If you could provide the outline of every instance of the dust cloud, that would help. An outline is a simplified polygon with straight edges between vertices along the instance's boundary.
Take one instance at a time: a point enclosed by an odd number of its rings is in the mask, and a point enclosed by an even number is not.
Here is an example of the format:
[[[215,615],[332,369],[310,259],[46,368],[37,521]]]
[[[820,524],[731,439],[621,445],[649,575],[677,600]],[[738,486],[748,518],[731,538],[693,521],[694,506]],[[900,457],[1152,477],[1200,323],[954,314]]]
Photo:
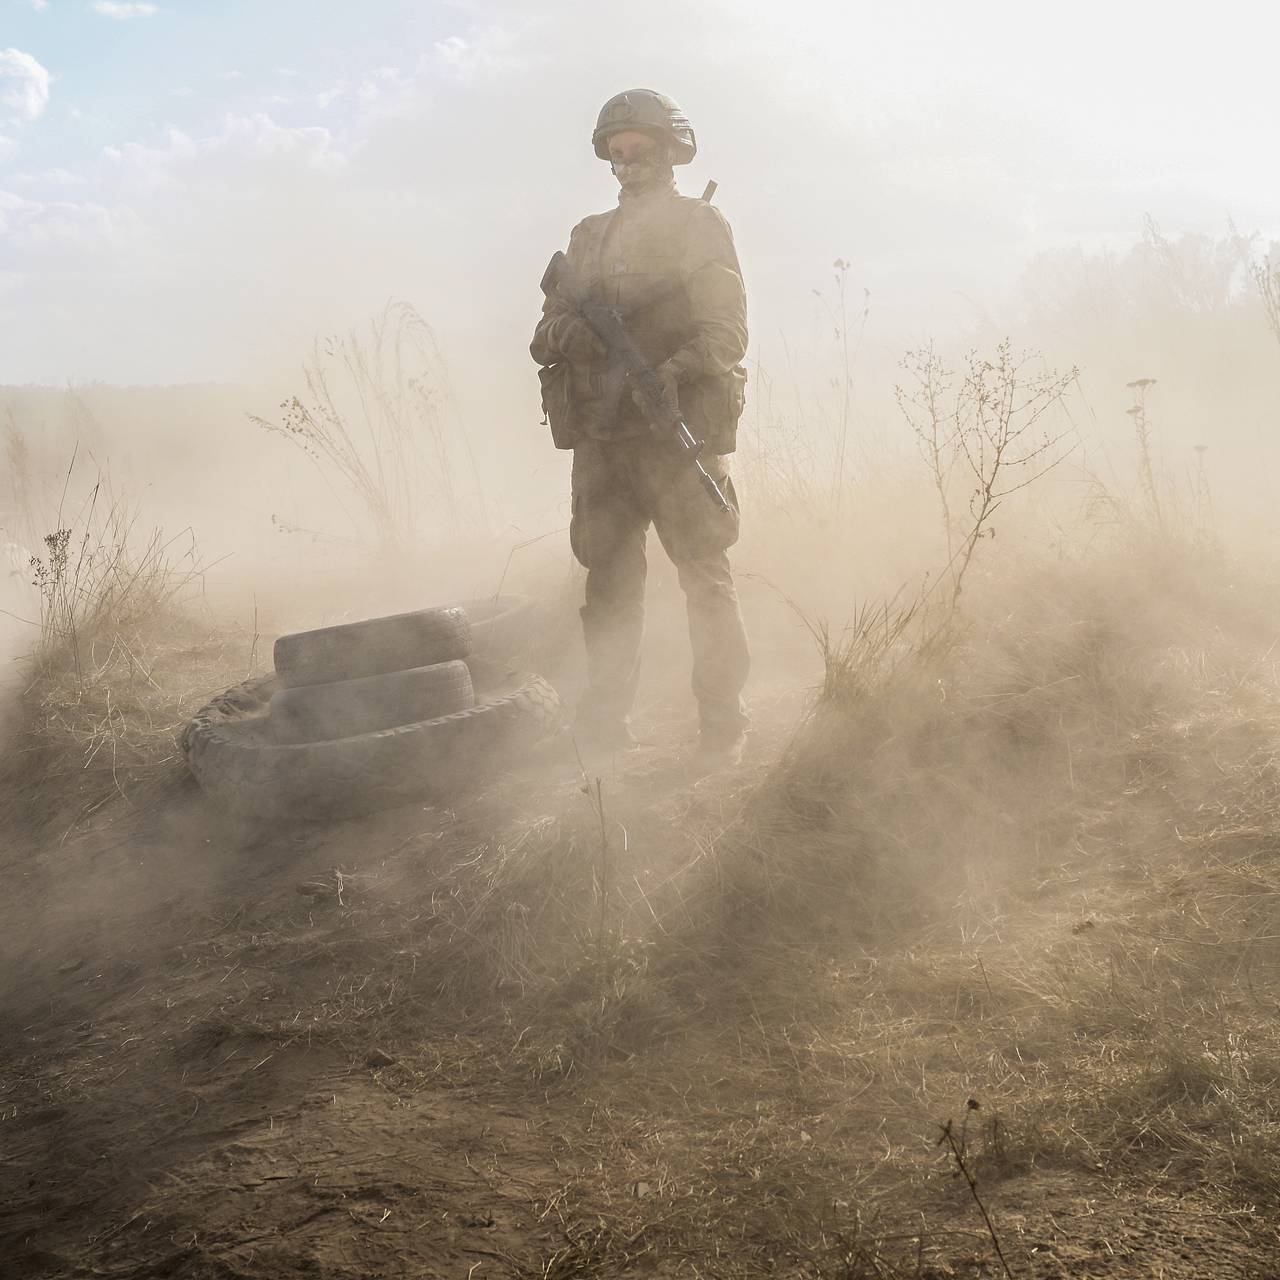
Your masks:
[[[607,42],[583,4],[439,14],[432,23],[396,12],[336,64],[341,17],[323,13],[305,31],[278,14],[264,33],[278,52],[235,61],[225,32],[113,100],[75,83],[75,50],[36,13],[22,32],[53,79],[6,127],[13,146],[0,159],[5,469],[0,515],[11,562],[4,646],[12,688],[40,606],[28,565],[51,531],[127,512],[134,541],[160,536],[205,627],[229,627],[259,666],[279,631],[509,589],[549,598],[568,619],[581,584],[567,545],[569,456],[551,449],[527,349],[544,261],[580,216],[612,205],[617,186],[586,143],[600,101],[639,76],[676,94],[696,125],[701,152],[677,177],[689,194],[714,177],[745,268],[751,331],[747,404],[735,468],[746,517],[736,554],[762,689],[809,687],[821,668],[803,619],[842,627],[863,603],[934,583],[949,554],[920,446],[900,407],[908,353],[931,349],[953,373],[1006,337],[1043,372],[1079,370],[1051,421],[1069,448],[1048,477],[1004,504],[990,533],[1005,548],[1068,545],[1102,492],[1134,499],[1146,464],[1186,521],[1210,521],[1223,541],[1257,546],[1274,535],[1275,408],[1280,342],[1260,291],[1280,214],[1259,163],[1266,118],[1255,79],[1225,73],[1230,31],[1188,34],[1098,7],[1029,25],[1011,5],[991,5],[975,20],[927,4],[861,17],[836,6],[705,5],[695,13],[660,3],[617,13]],[[403,535],[389,538],[351,478],[289,436],[290,402],[316,403],[317,377],[361,432],[369,404],[408,379],[424,398],[402,416],[419,435],[404,473]],[[649,706],[681,696],[685,657],[681,598],[664,557],[651,555]],[[1182,78],[1191,56],[1215,88],[1212,113],[1189,101]],[[144,55],[142,22],[118,39],[122,68]],[[1146,463],[1134,432],[1135,382],[1145,381]],[[571,693],[582,672],[571,662],[560,676]],[[576,654],[571,621],[556,630]]]
[[[0,1241],[31,1274],[288,1274],[347,1265],[352,1223],[364,1276],[499,1258],[522,1274],[620,1274],[649,1258],[688,1257],[708,1276],[750,1239],[749,1274],[993,1275],[992,1255],[1089,1267],[1096,1236],[1181,1276],[1185,1204],[1240,1233],[1197,1243],[1199,1275],[1276,1245],[1274,1119],[1280,959],[1270,816],[1277,791],[1277,407],[1280,403],[1280,205],[1272,173],[1274,87],[1240,53],[1280,41],[1280,16],[1230,4],[1192,26],[1119,6],[735,4],[416,4],[220,6],[217,16],[166,4],[31,4],[6,12],[0,79],[0,865],[7,875],[0,1122],[18,1136]],[[613,206],[617,185],[588,143],[599,105],[638,82],[672,93],[693,119],[700,154],[676,175],[686,195],[714,180],[744,268],[751,330],[746,408],[731,466],[744,520],[732,557],[753,654],[746,760],[709,778],[690,771],[689,636],[678,575],[651,537],[638,762],[587,766],[542,745],[466,792],[330,823],[246,823],[199,793],[183,755],[184,727],[222,689],[260,709],[278,635],[462,600],[526,597],[519,670],[544,675],[570,709],[584,682],[581,570],[568,547],[570,455],[553,449],[528,351],[544,265],[581,217]],[[431,1107],[434,1161],[467,1169],[422,1202],[420,1116]],[[938,1175],[977,1198],[995,1255]],[[507,1185],[492,1172],[515,1150],[522,1172]]]
[[[747,519],[737,554],[763,684],[806,685],[820,668],[802,618],[844,625],[862,601],[916,592],[950,555],[920,445],[900,407],[908,353],[931,349],[955,376],[970,350],[991,353],[1006,335],[1038,371],[1079,374],[1053,409],[1064,458],[1033,491],[1007,501],[990,531],[1004,546],[1065,546],[1102,492],[1133,499],[1146,469],[1190,523],[1210,521],[1223,541],[1259,545],[1274,534],[1275,409],[1280,339],[1262,293],[1280,214],[1266,171],[1265,85],[1234,70],[1235,26],[1192,32],[1098,4],[1034,18],[1005,3],[964,14],[926,3],[868,15],[825,4],[676,6],[661,1],[612,13],[608,40],[586,4],[458,6],[427,16],[390,6],[353,42],[343,13],[281,4],[248,50],[236,43],[236,25],[136,6],[110,35],[127,86],[85,78],[67,16],[37,5],[14,25],[0,160],[0,404],[7,447],[0,514],[10,558],[8,614],[39,610],[24,561],[54,530],[127,510],[134,538],[161,535],[207,625],[229,625],[257,664],[280,630],[512,588],[550,597],[568,615],[579,586],[567,544],[568,456],[551,449],[527,352],[543,265],[581,215],[613,204],[616,184],[586,142],[600,102],[639,77],[674,93],[695,121],[701,152],[677,177],[688,194],[714,178],[744,266],[751,324],[750,379],[736,470]],[[353,423],[399,378],[421,388],[422,473],[405,477],[404,537],[389,538],[349,475],[303,450],[289,428],[292,397],[313,406],[319,377]],[[684,681],[679,596],[666,561],[652,556],[654,705]],[[408,306],[420,347],[388,356],[387,318]],[[6,669],[33,636],[30,622],[6,621]],[[1143,383],[1145,447],[1135,434],[1135,384]],[[379,373],[363,382],[351,371],[378,348]],[[1275,17],[1253,18],[1256,39],[1274,37]],[[164,64],[146,61],[167,40]]]
[[[702,152],[680,179],[692,195],[715,177],[747,274],[755,360],[774,377],[775,399],[810,399],[831,375],[828,263],[847,259],[851,300],[871,299],[856,370],[860,390],[890,382],[900,350],[929,338],[964,344],[983,331],[1015,331],[1057,363],[1085,367],[1094,414],[1108,416],[1125,381],[1160,374],[1151,345],[1095,277],[1129,252],[1148,213],[1168,237],[1226,235],[1228,217],[1263,250],[1280,225],[1263,157],[1269,148],[1262,81],[1235,73],[1236,27],[1227,21],[1197,34],[1098,4],[1030,21],[1016,5],[992,4],[969,16],[927,3],[866,16],[833,4],[622,7],[603,41],[589,6],[566,2],[538,8],[496,5],[412,19],[395,6],[353,47],[340,14],[282,6],[264,34],[277,49],[234,61],[229,32],[193,27],[192,36],[217,42],[218,69],[186,51],[132,90],[121,118],[75,83],[73,50],[56,66],[43,119],[12,124],[13,152],[4,160],[0,383],[239,384],[242,407],[261,413],[298,388],[297,369],[317,334],[341,333],[379,313],[389,297],[409,300],[436,331],[488,490],[527,532],[549,528],[563,463],[546,449],[527,346],[542,265],[581,215],[613,204],[613,181],[585,143],[599,102],[639,76],[675,94],[696,121]],[[1103,370],[1075,332],[1028,333],[1019,314],[1028,264],[1048,253],[1106,325],[1126,330]],[[165,425],[161,452],[191,459],[193,483],[218,440],[243,440],[233,414],[210,423],[200,397]],[[22,20],[32,55],[59,50],[52,11]],[[271,461],[248,444],[237,487],[250,488]],[[124,68],[143,56],[140,21],[118,45]],[[1217,434],[1257,433],[1258,423],[1214,416]],[[1073,251],[1100,262],[1093,276],[1063,266]],[[1251,17],[1252,37],[1265,46],[1272,18]],[[113,452],[130,449],[124,420],[113,429]],[[859,425],[865,435],[882,417],[872,401]],[[1033,269],[1028,288],[1040,295],[1047,272]],[[1190,64],[1203,93],[1185,91]]]

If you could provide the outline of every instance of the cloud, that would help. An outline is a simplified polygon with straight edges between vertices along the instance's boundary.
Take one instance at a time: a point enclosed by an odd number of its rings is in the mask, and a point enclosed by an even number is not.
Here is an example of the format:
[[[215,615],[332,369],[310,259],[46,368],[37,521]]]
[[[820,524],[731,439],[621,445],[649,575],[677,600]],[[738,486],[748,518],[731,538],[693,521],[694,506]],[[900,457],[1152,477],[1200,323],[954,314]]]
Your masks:
[[[502,27],[493,26],[482,30],[469,32],[467,36],[452,35],[434,43],[433,48],[437,62],[455,78],[465,80],[509,70],[521,64],[521,60],[514,52],[516,41],[512,32]]]
[[[29,121],[37,120],[46,110],[50,93],[50,73],[33,56],[15,48],[0,49],[0,104],[16,111],[19,117]]]
[[[319,126],[288,127],[279,125],[268,115],[259,113],[248,117],[227,116],[219,144],[223,146],[239,146],[265,156],[291,155],[301,159],[311,167],[324,170],[342,167],[347,157],[335,147],[333,136],[329,129]]]
[[[356,97],[360,106],[365,109],[373,108],[378,110],[399,109],[416,99],[419,89],[419,83],[415,76],[404,74],[399,68],[385,66],[376,68],[363,78],[356,91]]]
[[[116,163],[154,172],[178,165],[224,156],[253,156],[271,159],[290,158],[301,161],[305,167],[325,172],[342,168],[347,162],[347,156],[336,147],[330,130],[320,126],[291,127],[280,125],[265,112],[248,116],[227,115],[220,133],[203,137],[194,137],[171,127],[167,132],[162,146],[150,147],[136,143],[104,148],[105,158]]]
[[[4,134],[0,134],[0,164],[12,157],[15,153],[17,149],[17,144],[14,139]]]
[[[121,246],[123,238],[137,228],[137,216],[128,208],[111,208],[95,202],[38,201],[0,189],[0,254],[10,248],[22,253],[50,250],[59,251],[72,249],[90,251]]]
[[[340,80],[310,97],[319,110],[325,111],[340,99],[355,110],[365,126],[376,120],[394,116],[410,115],[420,108],[430,92],[432,80],[438,78],[429,64],[429,58],[423,58],[417,67],[408,71],[396,66],[378,66],[365,71],[357,81]]]
[[[157,13],[157,6],[151,3],[135,2],[127,2],[127,0],[92,0],[91,9],[100,15],[123,21],[141,17],[148,17]]]
[[[344,81],[340,81],[327,89],[315,95],[315,100],[320,110],[325,110],[335,101],[347,94],[350,86]]]
[[[41,171],[25,171],[14,174],[12,179],[15,184],[28,187],[34,186],[62,188],[83,185],[85,181],[83,177],[62,168],[54,168]]]
[[[28,0],[32,8],[37,12],[43,12],[47,10],[48,6],[48,0]]]

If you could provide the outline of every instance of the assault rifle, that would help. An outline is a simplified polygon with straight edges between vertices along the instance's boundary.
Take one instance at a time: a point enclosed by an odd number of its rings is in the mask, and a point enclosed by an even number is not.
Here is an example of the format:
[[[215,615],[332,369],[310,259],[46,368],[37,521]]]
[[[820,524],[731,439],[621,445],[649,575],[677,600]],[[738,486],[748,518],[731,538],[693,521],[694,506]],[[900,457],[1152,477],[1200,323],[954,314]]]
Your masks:
[[[698,458],[704,444],[688,428],[677,406],[670,403],[663,393],[662,379],[643,355],[626,329],[621,316],[616,309],[590,296],[563,252],[558,251],[553,256],[541,281],[541,289],[547,297],[558,296],[570,304],[605,346],[610,359],[611,371],[635,391],[649,420],[672,435],[697,472],[708,493],[724,512],[731,513],[734,509],[717,481]]]

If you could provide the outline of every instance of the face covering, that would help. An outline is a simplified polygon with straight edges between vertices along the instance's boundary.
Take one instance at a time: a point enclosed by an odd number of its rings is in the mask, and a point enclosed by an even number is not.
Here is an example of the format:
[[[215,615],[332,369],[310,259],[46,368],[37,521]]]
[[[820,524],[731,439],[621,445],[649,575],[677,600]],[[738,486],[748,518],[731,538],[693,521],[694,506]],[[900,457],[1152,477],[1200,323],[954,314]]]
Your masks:
[[[670,174],[670,166],[666,161],[662,148],[656,147],[630,162],[613,162],[612,169],[623,191],[629,194],[635,194],[653,187]]]

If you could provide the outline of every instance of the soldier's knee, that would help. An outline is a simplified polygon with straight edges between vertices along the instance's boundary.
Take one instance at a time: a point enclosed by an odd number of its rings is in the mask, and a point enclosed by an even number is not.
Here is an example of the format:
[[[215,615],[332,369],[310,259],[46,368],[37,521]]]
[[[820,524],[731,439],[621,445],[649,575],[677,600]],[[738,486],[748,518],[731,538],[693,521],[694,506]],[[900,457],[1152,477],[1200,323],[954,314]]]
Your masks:
[[[725,553],[739,538],[740,520],[736,505],[727,511],[716,509],[700,486],[691,493],[687,493],[680,503],[670,503],[657,520],[658,531],[664,545],[674,561],[710,564],[723,561],[723,572],[728,574],[728,563]],[[722,478],[722,485],[731,503],[737,503],[731,482],[725,474]]]
[[[603,503],[593,502],[575,495],[570,527],[570,543],[576,559],[588,570],[626,564],[644,563],[644,531],[629,514]]]
[[[690,600],[712,604],[726,604],[737,608],[737,595],[727,555],[721,550],[681,559],[676,563],[680,585]]]

